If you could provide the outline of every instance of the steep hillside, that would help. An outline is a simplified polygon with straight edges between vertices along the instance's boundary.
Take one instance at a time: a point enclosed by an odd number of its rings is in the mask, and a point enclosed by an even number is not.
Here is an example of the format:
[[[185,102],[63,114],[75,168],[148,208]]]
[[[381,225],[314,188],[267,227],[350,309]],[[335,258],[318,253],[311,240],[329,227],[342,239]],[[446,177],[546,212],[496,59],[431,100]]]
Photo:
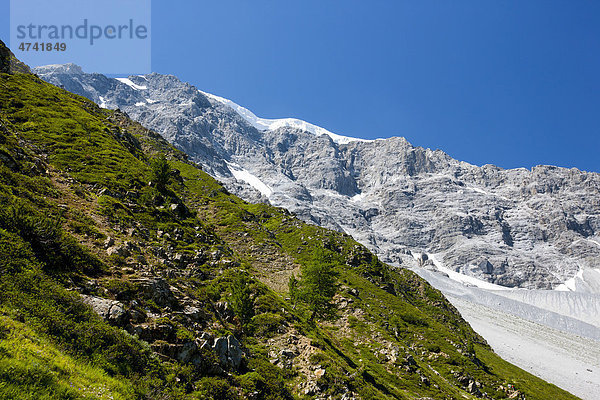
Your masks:
[[[31,74],[0,74],[0,338],[0,398],[203,399],[263,399],[320,398],[345,399],[488,398],[567,399],[575,397],[499,359],[438,291],[412,272],[388,266],[347,235],[303,223],[287,211],[264,204],[250,204],[233,195],[155,133],[130,120],[123,112],[102,109],[90,101],[49,84]],[[303,282],[301,272],[326,263],[337,271],[339,288],[333,302],[338,317],[330,320],[313,319],[306,303],[289,299],[287,282],[293,273]]]
[[[350,234],[388,263],[401,264],[409,257],[429,254],[422,262],[431,268],[447,268],[503,286],[533,289],[563,289],[597,293],[600,282],[600,174],[547,166],[524,169],[506,170],[490,165],[479,167],[455,160],[443,152],[414,147],[403,138],[368,141],[340,137],[315,126],[295,120],[264,120],[230,101],[204,93],[172,76],[153,74],[116,80],[97,74],[85,74],[76,65],[40,67],[34,70],[44,79],[105,106],[124,110],[135,120],[156,131],[224,182],[230,190],[248,200],[263,200],[290,210],[304,220]]]

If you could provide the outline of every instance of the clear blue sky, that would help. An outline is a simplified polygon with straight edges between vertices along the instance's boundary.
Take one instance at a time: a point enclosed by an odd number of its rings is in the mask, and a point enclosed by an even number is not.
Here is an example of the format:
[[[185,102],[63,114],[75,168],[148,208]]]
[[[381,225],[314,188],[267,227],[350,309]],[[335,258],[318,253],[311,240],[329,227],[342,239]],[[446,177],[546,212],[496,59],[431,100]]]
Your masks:
[[[154,0],[152,6],[152,70],[172,74],[205,90],[231,99],[264,117],[298,117],[344,135],[367,138],[403,136],[416,145],[441,149],[456,158],[476,164],[492,163],[506,168],[550,164],[600,172],[600,2],[588,0],[562,1],[400,1],[262,0],[174,1]],[[0,39],[8,40],[8,0],[0,0]]]

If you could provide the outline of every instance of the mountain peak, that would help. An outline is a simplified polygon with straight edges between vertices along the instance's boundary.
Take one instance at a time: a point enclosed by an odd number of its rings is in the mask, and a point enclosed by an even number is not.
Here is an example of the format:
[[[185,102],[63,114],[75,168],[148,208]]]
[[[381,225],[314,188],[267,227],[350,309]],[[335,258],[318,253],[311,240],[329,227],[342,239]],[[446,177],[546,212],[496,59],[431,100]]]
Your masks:
[[[366,139],[354,138],[336,134],[326,129],[308,122],[295,118],[287,118],[271,119],[261,118],[257,116],[249,110],[228,99],[205,92],[201,92],[210,99],[225,105],[233,109],[249,123],[260,131],[272,131],[284,127],[288,127],[302,130],[313,134],[317,136],[326,135],[330,137],[335,142],[339,144],[346,144],[351,142],[360,141],[366,142]]]
[[[68,63],[66,64],[54,64],[42,66],[37,67],[33,68],[33,72],[39,75],[43,75],[48,73],[61,74],[78,75],[85,74],[81,67],[73,63]]]

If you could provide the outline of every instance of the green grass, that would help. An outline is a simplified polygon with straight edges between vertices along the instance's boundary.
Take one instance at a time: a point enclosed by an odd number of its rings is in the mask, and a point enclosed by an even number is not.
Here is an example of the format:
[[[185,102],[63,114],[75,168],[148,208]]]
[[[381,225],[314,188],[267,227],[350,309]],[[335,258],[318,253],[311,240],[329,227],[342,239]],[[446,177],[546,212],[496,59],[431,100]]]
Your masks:
[[[0,80],[0,104],[9,126],[19,129],[23,138],[29,140],[41,149],[49,153],[49,160],[55,167],[69,171],[71,175],[83,183],[93,184],[98,183],[110,188],[123,189],[143,186],[144,182],[140,178],[149,172],[147,165],[138,161],[146,157],[130,136],[121,134],[120,128],[107,122],[108,112],[101,109],[88,100],[78,96],[68,94],[62,90],[29,75],[17,74]]]
[[[128,382],[124,380],[111,377],[102,369],[77,359],[67,354],[47,339],[38,335],[26,325],[11,318],[4,312],[0,312],[0,381],[0,398],[11,399],[29,399],[33,400],[50,399],[100,399],[104,400],[131,399],[135,398],[135,394]]]

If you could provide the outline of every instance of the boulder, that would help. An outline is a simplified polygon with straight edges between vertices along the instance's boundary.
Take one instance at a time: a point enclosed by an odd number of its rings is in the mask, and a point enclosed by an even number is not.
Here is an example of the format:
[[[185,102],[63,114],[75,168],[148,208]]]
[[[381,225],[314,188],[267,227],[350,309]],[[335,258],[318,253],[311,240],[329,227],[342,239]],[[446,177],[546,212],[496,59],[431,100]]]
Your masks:
[[[197,322],[201,320],[205,317],[203,312],[198,308],[193,306],[186,306],[184,309],[183,313],[186,317],[195,322]]]
[[[179,304],[169,285],[163,278],[137,278],[131,280],[132,283],[136,283],[141,290],[144,296],[151,299],[159,306],[164,306],[173,307]]]
[[[484,274],[492,274],[494,270],[493,266],[486,258],[479,263],[479,267]]]
[[[228,362],[232,365],[234,369],[238,369],[241,364],[243,353],[241,346],[239,342],[233,335],[229,335],[227,339],[228,341]]]
[[[216,338],[213,345],[213,350],[218,358],[220,365],[224,368],[240,369],[242,359],[243,351],[239,342],[233,335],[228,335],[230,336]]]
[[[322,368],[318,368],[320,369],[315,370],[314,375],[315,373],[315,378],[318,380],[324,376],[326,372],[326,370]]]
[[[195,341],[192,341],[181,344],[174,344],[159,340],[151,345],[152,350],[162,355],[185,364],[192,364],[198,366],[203,364],[204,359],[201,354],[200,349]]]
[[[128,311],[126,311],[124,305],[118,301],[92,296],[82,295],[83,302],[88,305],[105,320],[112,324],[119,325],[123,325],[127,323],[130,316]]]
[[[124,257],[128,257],[131,253],[127,247],[123,246],[113,246],[111,247],[110,247],[106,250],[108,255],[111,256],[116,255]]]
[[[213,349],[218,359],[220,364],[224,367],[228,366],[227,365],[228,345],[226,337],[220,337],[214,340]]]
[[[111,248],[115,243],[114,238],[108,236],[104,242],[104,248],[107,249]]]

